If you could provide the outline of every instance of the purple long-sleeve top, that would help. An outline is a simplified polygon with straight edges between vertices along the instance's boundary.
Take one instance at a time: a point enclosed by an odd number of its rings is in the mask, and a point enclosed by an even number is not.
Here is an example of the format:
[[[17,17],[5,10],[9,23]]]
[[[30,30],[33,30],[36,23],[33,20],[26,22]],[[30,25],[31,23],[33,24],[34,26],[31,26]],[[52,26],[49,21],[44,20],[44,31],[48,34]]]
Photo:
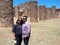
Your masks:
[[[31,30],[31,26],[29,22],[25,22],[22,26],[22,38],[27,37],[31,36],[30,35]]]

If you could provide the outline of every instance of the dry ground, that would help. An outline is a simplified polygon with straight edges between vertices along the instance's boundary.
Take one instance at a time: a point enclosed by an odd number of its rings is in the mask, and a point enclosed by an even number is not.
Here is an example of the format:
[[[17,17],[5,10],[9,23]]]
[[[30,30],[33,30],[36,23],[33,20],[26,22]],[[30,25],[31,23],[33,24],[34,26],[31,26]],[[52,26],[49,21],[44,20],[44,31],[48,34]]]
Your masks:
[[[31,28],[32,26],[31,33],[31,37],[29,43],[29,45],[60,45],[60,19],[50,19],[52,20],[40,21],[37,23],[31,23]],[[12,34],[11,31],[11,27],[9,28],[0,28],[0,45],[14,45],[13,42],[13,37],[10,35]],[[23,45],[23,43],[21,44]]]

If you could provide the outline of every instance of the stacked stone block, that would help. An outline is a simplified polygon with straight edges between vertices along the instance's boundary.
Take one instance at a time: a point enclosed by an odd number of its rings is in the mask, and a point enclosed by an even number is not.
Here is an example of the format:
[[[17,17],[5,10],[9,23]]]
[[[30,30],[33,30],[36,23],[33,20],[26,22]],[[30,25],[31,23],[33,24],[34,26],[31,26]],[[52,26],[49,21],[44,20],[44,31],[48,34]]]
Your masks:
[[[35,1],[31,1],[29,5],[30,7],[30,21],[33,22],[38,22],[38,15],[37,10],[38,12],[37,8],[38,10],[37,6],[37,2]]]
[[[56,9],[56,11],[55,18],[59,18],[59,9]]]
[[[39,20],[45,20],[46,18],[46,11],[45,6],[40,6],[39,9]]]
[[[15,17],[15,9],[13,7],[13,17]]]
[[[60,9],[59,11],[59,19],[60,17]]]
[[[50,8],[46,8],[46,19],[51,19],[52,15],[51,14],[51,9]]]
[[[52,11],[51,16],[52,14],[52,18],[55,18],[56,11],[56,7],[54,6],[52,6],[51,11]]]
[[[45,20],[53,18],[58,18],[60,14],[59,12],[60,12],[60,11],[58,11],[57,12],[56,6],[52,6],[52,8],[47,8],[44,6],[39,6],[38,8],[37,3],[37,1],[28,1],[28,2],[20,4],[15,7],[15,17],[19,17],[17,18],[24,16],[25,15],[29,17],[30,17],[30,21],[33,22],[37,22],[39,17],[39,20]]]
[[[17,11],[15,13],[16,13],[16,15],[19,15],[17,16],[18,18],[24,16],[25,15],[28,16],[29,13],[28,13],[28,2],[27,3],[23,3],[15,7],[16,8],[15,10]],[[17,12],[17,13],[16,13]],[[15,17],[16,17],[16,16]]]
[[[10,0],[0,0],[0,27],[9,27],[13,25],[13,7],[12,2],[14,1]]]
[[[15,17],[18,18],[19,16],[19,7],[17,5],[15,8]]]

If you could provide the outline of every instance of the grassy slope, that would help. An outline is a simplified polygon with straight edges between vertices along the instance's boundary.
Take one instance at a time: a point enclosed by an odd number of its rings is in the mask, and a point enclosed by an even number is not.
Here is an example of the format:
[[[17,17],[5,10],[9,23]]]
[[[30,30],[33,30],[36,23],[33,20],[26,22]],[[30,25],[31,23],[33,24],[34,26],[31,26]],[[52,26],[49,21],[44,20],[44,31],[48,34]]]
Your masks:
[[[29,45],[60,45],[60,19],[56,19],[54,20],[53,18],[52,20],[40,21],[37,23],[32,23],[31,25],[32,29],[31,32],[31,36],[30,40]],[[13,40],[12,42],[13,39],[11,35],[11,28],[0,28],[0,45],[13,45]]]

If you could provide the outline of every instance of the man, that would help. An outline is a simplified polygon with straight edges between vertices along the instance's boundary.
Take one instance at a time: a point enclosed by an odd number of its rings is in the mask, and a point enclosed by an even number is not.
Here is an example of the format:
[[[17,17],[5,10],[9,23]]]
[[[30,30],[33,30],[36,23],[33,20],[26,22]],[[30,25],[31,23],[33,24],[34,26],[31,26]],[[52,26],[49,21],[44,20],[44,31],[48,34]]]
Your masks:
[[[27,16],[23,16],[23,20],[22,31],[22,37],[24,41],[24,44],[27,45],[28,45],[29,39],[30,38],[31,26],[29,22],[27,22]]]

